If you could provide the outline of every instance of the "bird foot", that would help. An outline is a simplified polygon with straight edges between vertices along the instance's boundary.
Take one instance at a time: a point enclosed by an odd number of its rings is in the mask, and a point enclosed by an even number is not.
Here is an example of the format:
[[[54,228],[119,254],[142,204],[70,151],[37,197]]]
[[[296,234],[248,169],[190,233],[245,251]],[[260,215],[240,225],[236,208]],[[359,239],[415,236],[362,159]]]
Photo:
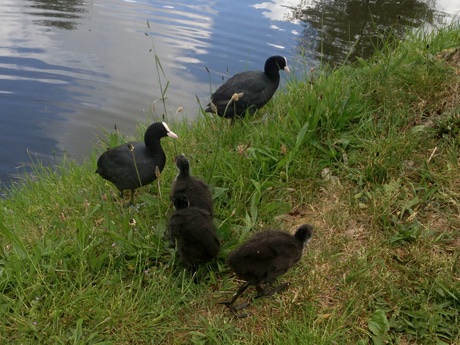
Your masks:
[[[285,290],[289,287],[289,283],[287,282],[274,287],[272,285],[268,285],[266,286],[262,289],[258,289],[258,293],[256,297],[257,298],[265,297],[269,297],[275,294],[275,293],[279,293]]]
[[[235,317],[240,318],[245,318],[251,315],[250,313],[244,313],[238,314],[237,311],[245,308],[249,306],[249,303],[247,302],[241,304],[236,306],[235,307],[231,301],[225,301],[223,302],[219,302],[219,304],[222,304],[229,308],[229,309]]]
[[[288,287],[289,289],[289,282],[284,282],[286,283],[283,283],[279,285],[275,288],[273,289],[277,292],[282,292],[286,290]]]

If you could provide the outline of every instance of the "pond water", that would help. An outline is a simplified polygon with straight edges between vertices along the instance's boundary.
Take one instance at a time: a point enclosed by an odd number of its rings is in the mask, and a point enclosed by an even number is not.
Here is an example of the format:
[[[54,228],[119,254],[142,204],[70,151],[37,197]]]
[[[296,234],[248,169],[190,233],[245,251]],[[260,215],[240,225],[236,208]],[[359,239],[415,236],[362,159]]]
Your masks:
[[[357,56],[369,57],[377,40],[391,31],[400,35],[408,27],[445,24],[460,8],[459,0],[418,1],[342,0],[317,1],[311,0],[230,1],[102,0],[1,0],[0,8],[0,185],[9,186],[27,169],[31,161],[38,159],[44,163],[53,165],[66,153],[80,162],[89,157],[94,144],[105,131],[112,131],[115,127],[125,135],[135,135],[138,122],[147,123],[166,117],[185,117],[191,120],[199,115],[200,104],[205,106],[212,91],[231,75],[246,70],[261,70],[267,57],[280,54],[287,57],[291,68],[300,76],[321,62],[339,63]],[[182,113],[175,113],[180,105],[183,109]]]

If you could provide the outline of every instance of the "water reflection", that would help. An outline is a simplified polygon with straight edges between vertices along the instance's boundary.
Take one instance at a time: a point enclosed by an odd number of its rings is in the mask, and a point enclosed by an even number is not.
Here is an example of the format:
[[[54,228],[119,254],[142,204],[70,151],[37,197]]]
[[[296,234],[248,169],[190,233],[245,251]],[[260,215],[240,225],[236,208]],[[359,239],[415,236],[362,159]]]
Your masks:
[[[91,80],[106,77],[76,61],[77,55],[65,50],[62,44],[57,42],[58,33],[80,25],[82,19],[80,15],[84,10],[78,7],[81,2],[71,1],[29,1],[3,0],[1,6],[0,16],[2,21],[0,40],[0,99],[1,105],[0,116],[2,123],[0,131],[0,185],[9,185],[16,177],[15,172],[22,173],[30,164],[31,159],[37,158],[46,165],[54,165],[65,149],[60,145],[56,134],[50,128],[60,123],[65,123],[79,111],[74,101],[86,93],[91,92],[91,87],[84,90],[73,87],[82,79]],[[51,21],[50,17],[59,18]],[[57,29],[53,31],[50,25]]]
[[[400,39],[408,28],[417,28],[428,23],[433,23],[436,19],[436,10],[432,1],[407,0],[398,2],[385,0],[306,0],[277,1],[265,2],[254,6],[264,10],[264,15],[274,20],[285,20],[297,23],[301,22],[304,28],[298,42],[298,51],[299,55],[314,51],[316,59],[335,64],[341,64],[347,59],[351,61],[358,57],[366,59],[372,56],[373,52],[381,46],[383,42]]]
[[[366,59],[385,42],[401,38],[408,27],[417,28],[428,22],[432,24],[435,10],[424,1],[408,0],[397,2],[382,0],[365,1],[355,0],[323,0],[314,2],[311,6],[307,6],[294,8],[292,13],[299,19],[312,25],[317,31],[322,43],[317,55],[330,62],[341,63],[347,58],[351,61],[357,57]]]
[[[30,4],[27,6],[34,10],[28,11],[24,12],[38,18],[33,20],[35,24],[36,24],[68,30],[75,30],[79,22],[77,19],[81,19],[81,14],[87,12],[84,6],[85,2],[78,0],[28,0]]]
[[[292,10],[302,5],[303,0],[275,0],[273,1],[268,1],[251,5],[255,8],[261,10],[263,15],[267,18],[274,21],[287,21],[291,22],[296,23],[300,21],[297,16],[293,15]]]

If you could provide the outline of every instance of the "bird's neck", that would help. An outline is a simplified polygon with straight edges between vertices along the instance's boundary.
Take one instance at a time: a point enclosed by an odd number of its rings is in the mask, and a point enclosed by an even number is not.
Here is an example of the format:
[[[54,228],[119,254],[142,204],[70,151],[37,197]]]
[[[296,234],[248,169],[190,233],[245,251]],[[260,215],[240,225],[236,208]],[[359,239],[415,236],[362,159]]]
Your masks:
[[[278,70],[266,70],[265,73],[269,78],[278,82],[279,82],[280,78],[280,75]]]
[[[190,177],[190,173],[189,169],[184,169],[180,170],[177,176],[178,177],[184,179],[184,178],[188,178]]]
[[[159,140],[157,139],[154,139],[150,140],[145,140],[145,145],[149,152],[154,152],[158,155],[164,155],[164,152]]]

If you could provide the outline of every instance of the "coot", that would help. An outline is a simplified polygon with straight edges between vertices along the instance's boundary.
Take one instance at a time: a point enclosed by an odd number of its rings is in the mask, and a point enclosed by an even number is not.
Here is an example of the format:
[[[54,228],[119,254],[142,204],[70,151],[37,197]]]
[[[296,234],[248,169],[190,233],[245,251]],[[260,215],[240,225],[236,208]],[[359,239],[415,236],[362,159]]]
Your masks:
[[[239,73],[233,76],[217,89],[211,96],[211,101],[205,111],[207,112],[216,113],[220,116],[232,119],[236,117],[243,117],[247,110],[252,114],[267,103],[271,99],[278,87],[280,80],[279,70],[284,70],[290,73],[287,63],[287,59],[282,56],[272,56],[267,59],[265,63],[264,72],[260,71],[248,71]]]
[[[209,211],[212,218],[214,212],[212,196],[209,186],[202,180],[190,175],[190,167],[189,162],[185,155],[182,154],[175,157],[174,160],[176,166],[178,170],[178,174],[173,183],[170,197],[172,202],[175,194],[182,193],[186,195],[191,207],[197,207]]]
[[[231,252],[227,259],[227,264],[236,274],[240,278],[247,281],[241,285],[237,292],[229,302],[220,302],[226,305],[236,317],[243,317],[247,314],[237,315],[236,311],[247,306],[247,303],[236,307],[233,304],[242,293],[246,290],[249,285],[256,285],[257,297],[269,296],[288,287],[288,282],[275,287],[271,287],[276,278],[286,272],[296,263],[300,260],[304,246],[312,236],[312,225],[304,224],[299,227],[294,235],[278,230],[269,230],[263,231],[254,235],[239,247]],[[261,284],[265,284],[264,288]]]
[[[167,124],[163,122],[156,122],[149,126],[146,131],[144,137],[144,142],[133,141],[107,150],[98,159],[96,172],[103,178],[113,183],[118,188],[123,198],[123,191],[128,189],[131,190],[131,203],[133,203],[134,194],[134,190],[139,187],[149,184],[157,178],[157,169],[160,173],[165,166],[166,160],[166,156],[160,143],[160,139],[166,136],[173,138],[179,138],[176,134],[170,130]]]
[[[188,267],[195,267],[197,264],[214,260],[218,257],[220,249],[220,242],[217,237],[217,232],[211,214],[206,210],[195,207],[191,207],[186,195],[183,193],[175,193],[173,199],[175,209],[170,218],[168,224],[168,238],[176,243],[179,256],[183,262]]]

